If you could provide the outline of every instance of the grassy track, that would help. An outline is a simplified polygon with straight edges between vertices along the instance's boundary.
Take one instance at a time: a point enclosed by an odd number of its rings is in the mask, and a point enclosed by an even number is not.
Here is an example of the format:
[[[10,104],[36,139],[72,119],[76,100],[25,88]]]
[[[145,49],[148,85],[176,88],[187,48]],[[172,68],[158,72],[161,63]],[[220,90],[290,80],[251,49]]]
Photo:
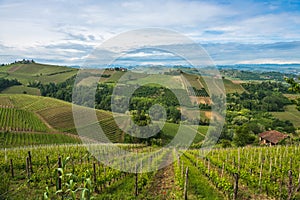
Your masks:
[[[189,168],[189,173],[188,194],[188,199],[195,200],[205,199],[214,200],[219,200],[224,199],[223,195],[221,193],[217,192],[216,188],[213,187],[207,178],[202,174],[200,172],[195,165],[197,163],[194,161],[192,161],[187,158],[188,157],[182,156],[181,159],[182,160],[184,164],[183,163],[184,168],[188,166]]]

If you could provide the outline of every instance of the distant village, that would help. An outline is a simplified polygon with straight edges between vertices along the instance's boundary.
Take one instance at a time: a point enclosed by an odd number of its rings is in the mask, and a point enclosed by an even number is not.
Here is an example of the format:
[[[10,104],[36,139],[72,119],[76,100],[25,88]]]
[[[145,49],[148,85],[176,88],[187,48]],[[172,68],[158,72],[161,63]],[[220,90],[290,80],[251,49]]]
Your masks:
[[[106,68],[106,70],[115,71],[119,71],[126,72],[129,70],[127,68],[121,67],[112,67],[110,68]]]
[[[32,59],[30,60],[26,59],[22,59],[24,60],[17,61],[11,62],[13,63],[5,64],[4,63],[2,64],[0,65],[3,66],[14,64],[31,64],[36,62]]]

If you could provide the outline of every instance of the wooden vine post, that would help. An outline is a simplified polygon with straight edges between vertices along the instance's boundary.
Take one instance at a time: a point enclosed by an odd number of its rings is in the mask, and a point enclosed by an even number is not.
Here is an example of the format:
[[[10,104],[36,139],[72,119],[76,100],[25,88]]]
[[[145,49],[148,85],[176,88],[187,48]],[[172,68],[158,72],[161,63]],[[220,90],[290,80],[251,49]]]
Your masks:
[[[135,166],[135,195],[137,198],[138,194],[138,176],[137,167],[137,163]]]
[[[14,172],[13,165],[13,161],[14,160],[10,159],[10,163],[11,175],[13,179],[14,177]]]
[[[234,184],[234,189],[233,200],[236,200],[237,199],[238,191],[238,185],[239,177],[239,173],[234,173],[234,177],[235,181]]]
[[[293,180],[292,174],[292,170],[289,170],[288,173],[289,182],[288,183],[288,198],[286,199],[290,200],[292,198],[293,192],[293,183],[292,178]]]
[[[290,170],[288,172],[288,181],[289,179],[288,184],[288,198],[287,198],[288,200],[292,199],[293,191],[293,180],[292,165],[292,157],[290,160]]]
[[[62,188],[62,181],[61,177],[62,175],[61,171],[58,170],[58,190],[61,190]],[[58,160],[58,168],[62,168],[62,165],[61,158],[59,155]]]
[[[188,198],[187,193],[188,179],[188,166],[186,169],[185,177],[184,192],[184,199],[187,200]]]
[[[262,190],[262,178],[263,166],[263,162],[261,161],[260,171],[259,180],[259,191],[261,194]]]
[[[49,156],[46,156],[46,162],[48,170],[50,171],[50,165],[49,160]]]
[[[30,172],[33,173],[32,162],[31,152],[29,151],[28,151],[29,165]]]
[[[29,167],[30,169],[29,164],[29,157],[26,157],[26,168],[27,178],[30,179],[30,170]]]

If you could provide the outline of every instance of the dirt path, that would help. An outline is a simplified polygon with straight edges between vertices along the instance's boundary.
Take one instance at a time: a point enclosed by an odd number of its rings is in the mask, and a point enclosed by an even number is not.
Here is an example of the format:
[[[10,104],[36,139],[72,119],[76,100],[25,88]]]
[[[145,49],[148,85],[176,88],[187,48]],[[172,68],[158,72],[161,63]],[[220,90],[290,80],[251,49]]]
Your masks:
[[[188,128],[192,130],[197,132],[197,134],[202,135],[200,136],[206,137],[206,135],[195,129],[193,127],[187,126]]]
[[[18,70],[22,67],[23,67],[23,63],[22,65],[16,66],[11,67],[8,71],[8,73],[12,73]]]
[[[150,196],[150,195],[159,199],[174,199],[176,198],[172,196],[170,192],[175,188],[175,182],[174,178],[175,176],[174,171],[173,164],[171,164],[166,167],[159,170],[157,172],[154,176],[152,180],[151,186],[149,189],[149,198]],[[165,162],[173,163],[173,157],[172,153],[169,153],[165,159],[167,160]]]
[[[36,112],[35,111],[36,116],[51,130],[53,131],[57,131],[42,117],[42,116]]]

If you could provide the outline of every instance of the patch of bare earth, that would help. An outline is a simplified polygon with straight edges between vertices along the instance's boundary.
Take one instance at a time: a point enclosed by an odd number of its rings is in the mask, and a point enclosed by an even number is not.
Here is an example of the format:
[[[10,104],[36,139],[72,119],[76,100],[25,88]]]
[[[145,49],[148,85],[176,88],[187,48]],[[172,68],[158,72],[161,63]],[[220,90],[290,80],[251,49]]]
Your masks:
[[[204,97],[190,96],[191,103],[192,102],[199,104],[201,103],[202,104],[206,104],[211,105],[212,103],[211,99],[208,97]]]
[[[231,79],[232,83],[236,84],[240,84],[245,83],[245,81],[239,80],[232,80]]]

